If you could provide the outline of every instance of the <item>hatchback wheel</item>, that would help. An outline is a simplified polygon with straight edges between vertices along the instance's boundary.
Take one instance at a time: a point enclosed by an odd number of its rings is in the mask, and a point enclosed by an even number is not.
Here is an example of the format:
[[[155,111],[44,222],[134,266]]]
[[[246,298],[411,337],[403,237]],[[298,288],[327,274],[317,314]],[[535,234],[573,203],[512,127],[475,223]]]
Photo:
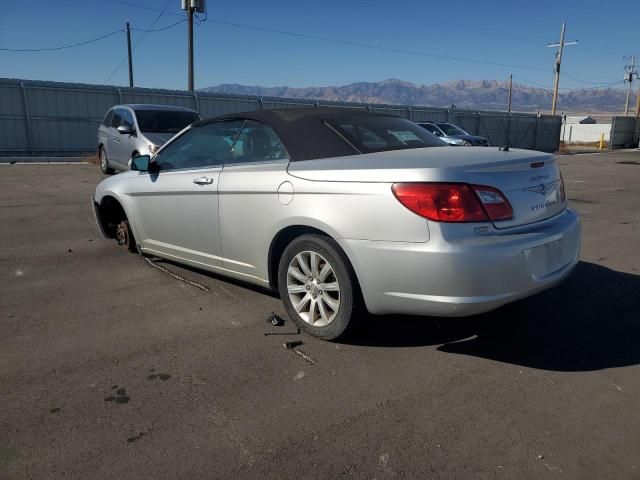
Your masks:
[[[114,173],[114,169],[110,167],[105,149],[102,146],[99,151],[99,156],[100,166],[102,173],[107,174],[109,175]]]
[[[344,335],[355,324],[357,282],[352,268],[346,256],[334,240],[318,235],[304,235],[294,240],[285,250],[280,261],[278,275],[279,293],[289,316],[302,330],[314,336],[328,340],[334,340]]]

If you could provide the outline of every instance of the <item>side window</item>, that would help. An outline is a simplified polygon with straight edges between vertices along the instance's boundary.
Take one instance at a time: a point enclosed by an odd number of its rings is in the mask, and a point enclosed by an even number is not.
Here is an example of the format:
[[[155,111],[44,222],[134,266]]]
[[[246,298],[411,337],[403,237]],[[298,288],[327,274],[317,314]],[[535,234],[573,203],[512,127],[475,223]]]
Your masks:
[[[180,169],[198,168],[223,165],[228,157],[233,143],[237,136],[244,122],[242,119],[232,121],[223,121],[192,128],[170,143],[153,159],[161,171]]]
[[[268,126],[252,120],[247,120],[233,147],[229,163],[251,163],[268,161],[286,159],[288,158],[287,152],[275,132]]]
[[[113,115],[113,110],[109,110],[106,114],[102,122],[102,125],[107,127],[111,126],[112,119]]]
[[[122,114],[123,109],[115,109],[114,111],[113,109],[113,114],[110,126],[114,128],[116,128],[121,124]]]
[[[134,128],[134,120],[133,115],[130,110],[125,109],[121,109],[123,110],[120,110],[121,114],[121,120],[120,125],[127,126],[133,128]]]

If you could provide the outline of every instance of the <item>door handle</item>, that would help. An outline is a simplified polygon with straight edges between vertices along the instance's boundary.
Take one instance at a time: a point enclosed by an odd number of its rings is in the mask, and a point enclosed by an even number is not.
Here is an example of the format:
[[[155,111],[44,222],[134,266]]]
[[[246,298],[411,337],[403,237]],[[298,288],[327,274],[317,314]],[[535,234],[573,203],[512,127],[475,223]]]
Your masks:
[[[200,185],[209,185],[213,183],[214,181],[214,179],[209,177],[203,177],[205,176],[201,177],[200,177],[193,180],[194,183]]]

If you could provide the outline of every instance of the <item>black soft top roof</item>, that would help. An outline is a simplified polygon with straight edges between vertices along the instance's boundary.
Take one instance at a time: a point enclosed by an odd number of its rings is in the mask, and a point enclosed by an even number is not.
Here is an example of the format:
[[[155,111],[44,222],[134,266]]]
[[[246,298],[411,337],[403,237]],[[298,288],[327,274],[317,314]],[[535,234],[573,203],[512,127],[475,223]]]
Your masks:
[[[223,120],[245,119],[252,120],[268,125],[273,129],[282,141],[293,161],[354,155],[359,153],[333,130],[325,125],[325,121],[335,125],[339,120],[359,116],[393,117],[393,115],[373,113],[358,109],[315,107],[305,107],[235,113],[210,118],[194,123],[195,127]]]

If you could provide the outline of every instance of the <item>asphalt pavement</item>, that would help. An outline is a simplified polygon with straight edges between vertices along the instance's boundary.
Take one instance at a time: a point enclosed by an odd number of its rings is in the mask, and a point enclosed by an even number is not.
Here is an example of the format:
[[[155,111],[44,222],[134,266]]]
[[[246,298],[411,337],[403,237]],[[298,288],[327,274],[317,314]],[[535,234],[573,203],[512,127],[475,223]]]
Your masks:
[[[277,328],[266,321],[272,311],[285,315],[279,299],[268,292],[163,261],[148,262],[98,235],[88,199],[102,177],[96,165],[0,165],[0,479],[329,478],[640,479],[640,152],[559,157],[571,203],[583,216],[583,246],[580,265],[562,286],[487,314],[464,319],[366,317],[364,330],[347,343],[328,343],[297,334],[291,322]],[[281,345],[286,341],[300,341],[301,356]]]

